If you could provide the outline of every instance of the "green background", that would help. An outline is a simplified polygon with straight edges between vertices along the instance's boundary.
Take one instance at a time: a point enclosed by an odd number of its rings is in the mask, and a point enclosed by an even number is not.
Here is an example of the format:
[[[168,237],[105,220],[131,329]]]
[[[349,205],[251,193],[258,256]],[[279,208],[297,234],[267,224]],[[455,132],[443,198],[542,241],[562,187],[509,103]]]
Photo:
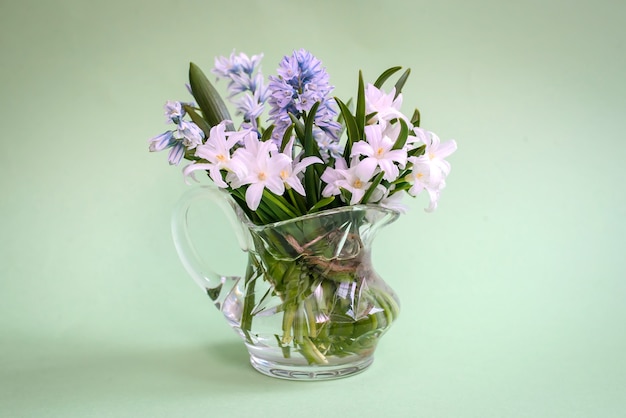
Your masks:
[[[2,123],[0,175],[0,417],[34,417],[359,416],[490,417],[623,417],[626,412],[626,297],[625,224],[626,3],[619,1],[368,1],[137,1],[26,0],[0,3],[0,116]],[[359,68],[369,82],[390,65],[410,67],[413,73],[404,91],[404,113],[421,108],[424,127],[458,143],[448,183],[435,214],[425,214],[426,196],[409,201],[410,212],[380,233],[374,248],[375,267],[402,298],[402,316],[379,345],[374,365],[360,376],[324,383],[285,382],[261,376],[248,365],[246,349],[182,268],[170,239],[169,218],[176,200],[186,189],[179,167],[169,167],[165,154],[148,154],[147,139],[166,130],[162,107],[166,100],[188,100],[185,84],[189,60],[209,71],[215,57],[235,50],[253,54],[264,52],[263,74],[273,74],[282,56],[305,47],[324,62],[338,97],[353,97]],[[243,264],[227,226],[214,216],[203,232],[226,274],[242,274]]]

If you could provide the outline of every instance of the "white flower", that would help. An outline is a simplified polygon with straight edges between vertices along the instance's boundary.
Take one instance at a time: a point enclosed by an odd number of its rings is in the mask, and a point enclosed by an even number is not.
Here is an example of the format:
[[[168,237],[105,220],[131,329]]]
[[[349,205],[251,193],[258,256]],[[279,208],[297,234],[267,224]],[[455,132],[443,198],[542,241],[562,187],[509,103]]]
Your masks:
[[[193,178],[193,172],[199,170],[207,170],[211,178],[218,187],[226,188],[227,185],[222,178],[221,170],[225,170],[237,173],[241,173],[245,170],[245,166],[236,160],[232,160],[230,151],[239,139],[235,136],[227,136],[225,132],[225,122],[222,122],[211,129],[209,137],[205,143],[197,147],[195,155],[207,161],[207,163],[193,163],[184,168],[184,172],[185,176],[189,175]]]
[[[441,190],[445,187],[445,179],[450,171],[450,164],[444,159],[453,153],[457,148],[455,140],[451,140],[441,143],[437,135],[431,132],[425,131],[419,131],[420,137],[425,141],[426,145],[425,153],[418,157],[412,157],[408,159],[413,165],[410,173],[406,178],[412,185],[408,192],[414,196],[426,190],[429,195],[430,203],[426,211],[431,212],[436,209]]]
[[[243,185],[249,185],[246,191],[245,197],[247,205],[251,210],[256,210],[260,203],[265,188],[277,195],[282,195],[285,190],[284,180],[281,176],[281,171],[286,165],[290,165],[291,161],[287,155],[279,153],[271,155],[269,150],[276,146],[270,141],[260,141],[249,135],[245,140],[245,148],[238,149],[233,156],[246,164],[246,174],[232,183],[234,187],[239,187]]]
[[[437,135],[432,132],[423,130],[419,128],[415,128],[414,131],[418,137],[426,146],[424,155],[431,163],[442,171],[446,177],[450,171],[450,164],[444,159],[456,151],[457,145],[454,140],[449,140],[442,143]]]
[[[416,196],[425,190],[428,193],[430,201],[429,206],[425,209],[428,213],[434,211],[437,207],[440,191],[445,185],[445,181],[439,170],[426,162],[415,162],[412,170],[407,179],[413,186],[407,191],[411,196]]]
[[[430,132],[422,128],[418,127],[414,127],[413,130],[414,135],[409,135],[406,142],[405,147],[410,150],[414,149],[426,144],[430,144]]]
[[[377,112],[369,123],[379,122],[383,124],[393,119],[400,118],[406,120],[408,123],[408,118],[400,112],[401,104],[402,106],[402,94],[399,94],[397,98],[394,99],[395,93],[395,86],[389,94],[387,94],[382,90],[371,84],[367,84],[365,91],[366,114]]]
[[[428,159],[423,156],[418,157],[412,157],[409,159],[413,164],[411,171],[406,178],[413,186],[407,191],[411,196],[416,196],[424,190],[429,189],[436,190],[440,189],[444,178],[441,171],[432,165]]]
[[[340,158],[335,161],[335,167],[328,166],[322,174],[321,179],[326,185],[322,192],[322,196],[327,197],[338,195],[341,193],[337,185],[337,181],[343,179],[342,171],[345,171],[347,168],[346,161],[342,158]]]
[[[306,192],[298,175],[306,169],[310,165],[323,162],[320,158],[311,156],[310,157],[306,157],[300,161],[292,161],[290,155],[292,154],[293,146],[293,138],[285,147],[283,154],[287,158],[283,160],[282,166],[279,169],[280,176],[285,184],[286,188],[291,188],[301,195],[306,197]]]
[[[391,182],[397,179],[399,175],[399,167],[394,163],[398,163],[402,167],[406,166],[407,152],[403,149],[392,150],[395,141],[383,134],[384,125],[369,125],[365,127],[365,136],[367,141],[360,141],[353,144],[352,149],[352,156],[356,156],[361,155],[366,157],[363,161],[372,160],[385,173],[383,179]]]
[[[405,194],[406,193],[395,193],[390,196],[384,198],[379,202],[380,206],[385,208],[390,209],[399,213],[406,213],[408,209],[406,205],[401,202]]]
[[[371,184],[370,179],[371,181],[378,163],[373,159],[368,159],[358,162],[353,166],[347,169],[333,169],[325,177],[323,173],[322,179],[326,178],[334,183],[333,186],[325,188],[323,194],[328,191],[343,189],[351,193],[350,205],[354,205],[360,203],[365,193]]]

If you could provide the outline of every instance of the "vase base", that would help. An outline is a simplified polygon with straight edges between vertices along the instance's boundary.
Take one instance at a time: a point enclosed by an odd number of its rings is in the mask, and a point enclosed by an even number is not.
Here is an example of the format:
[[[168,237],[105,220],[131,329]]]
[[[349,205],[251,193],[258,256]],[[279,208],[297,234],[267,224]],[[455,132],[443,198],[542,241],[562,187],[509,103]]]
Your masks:
[[[301,366],[285,365],[258,358],[251,354],[250,362],[254,369],[263,374],[271,377],[289,380],[308,381],[314,381],[338,379],[355,375],[362,372],[373,363],[373,357],[371,356],[349,363],[338,365],[310,366],[309,365]]]

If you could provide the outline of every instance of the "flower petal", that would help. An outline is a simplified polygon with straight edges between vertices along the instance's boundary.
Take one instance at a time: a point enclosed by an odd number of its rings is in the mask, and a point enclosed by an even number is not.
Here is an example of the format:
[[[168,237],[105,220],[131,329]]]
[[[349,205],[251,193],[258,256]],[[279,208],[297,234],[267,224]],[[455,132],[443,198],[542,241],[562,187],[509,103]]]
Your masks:
[[[378,165],[378,161],[373,158],[366,158],[358,163],[355,167],[355,175],[362,181],[369,181],[373,176],[375,170]]]
[[[256,210],[260,203],[264,189],[264,185],[261,183],[254,183],[247,188],[245,196],[248,207],[252,210]]]

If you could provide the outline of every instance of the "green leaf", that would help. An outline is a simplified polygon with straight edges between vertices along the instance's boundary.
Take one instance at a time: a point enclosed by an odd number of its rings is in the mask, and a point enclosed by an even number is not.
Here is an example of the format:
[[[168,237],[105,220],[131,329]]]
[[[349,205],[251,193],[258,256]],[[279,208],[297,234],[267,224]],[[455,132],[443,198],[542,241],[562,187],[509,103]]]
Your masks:
[[[406,123],[403,119],[399,119],[399,120],[401,127],[400,132],[397,139],[392,148],[392,150],[397,150],[402,148],[405,144],[407,140],[409,131],[408,127]]]
[[[304,128],[303,146],[304,150],[304,157],[314,156],[319,158],[320,156],[318,145],[313,135],[313,127],[315,116],[321,102],[316,102],[312,107],[306,117]],[[304,177],[305,185],[305,189],[307,192],[306,198],[308,207],[312,207],[319,199],[319,176],[313,164],[306,167]]]
[[[288,114],[291,119],[296,132],[296,135],[300,140],[303,146],[304,146],[304,142],[303,144],[305,133],[304,134],[305,129],[304,124],[298,118],[298,117],[291,113]]]
[[[362,139],[364,132],[364,128],[366,120],[365,117],[365,92],[363,78],[362,73],[363,72],[359,71],[359,75],[358,88],[356,109],[355,118],[359,134]]]
[[[287,215],[287,219],[294,218],[298,217],[300,215],[298,209],[286,201],[284,197],[276,195],[265,188],[263,191],[263,198],[266,204],[276,212],[282,212]]]
[[[318,201],[314,206],[309,209],[308,213],[312,213],[316,212],[332,203],[335,199],[335,197],[334,196],[330,196],[322,199]]]
[[[194,97],[203,114],[204,118],[211,127],[216,125],[225,120],[231,120],[227,107],[216,90],[199,67],[192,62],[189,69],[189,77],[191,90]],[[234,130],[232,123],[228,123],[227,129]]]
[[[366,192],[361,200],[362,205],[363,204],[367,203],[367,202],[376,188],[380,183],[385,173],[386,172],[382,171],[376,175],[372,181],[372,183]]]
[[[392,75],[401,69],[403,67],[397,66],[396,67],[392,67],[383,72],[378,78],[375,82],[374,85],[376,88],[380,89],[387,79]]]
[[[288,126],[283,136],[280,148],[280,152],[282,153],[290,140],[294,129],[294,125],[293,124],[289,126]],[[272,124],[272,130],[273,128],[274,124],[273,126]]]
[[[406,182],[401,182],[403,183],[398,183],[394,189],[390,192],[390,196],[398,192],[409,190],[412,186],[410,183]]]
[[[339,99],[335,97],[335,99],[340,109],[341,114],[344,119],[346,125],[347,135],[347,139],[344,151],[343,157],[347,162],[350,156],[352,144],[360,140],[359,131],[357,125],[356,119],[350,112],[347,106]]]
[[[311,156],[315,156],[320,157],[318,148],[315,139],[313,135],[313,127],[316,113],[319,107],[320,102],[316,102],[312,107],[309,112],[306,118],[304,126],[304,136],[303,134],[304,142],[303,146],[305,153],[305,157]]]
[[[410,74],[410,69],[409,67],[402,75],[398,80],[395,85],[395,93],[394,100],[400,94],[408,77]]]
[[[186,104],[183,104],[183,107],[186,112],[191,118],[194,123],[204,132],[206,138],[209,138],[211,126],[207,123],[205,119],[196,112],[194,108]]]
[[[418,109],[416,108],[411,118],[411,124],[412,124],[417,127],[420,127],[421,115]]]
[[[366,123],[376,116],[378,112],[372,112],[368,114],[367,114],[365,118],[366,122]]]
[[[261,136],[261,141],[264,142],[270,139],[273,131],[274,129],[274,125],[270,125],[267,129],[264,130]]]
[[[337,122],[341,124],[344,124],[344,119],[342,114],[340,113],[337,118]],[[346,102],[346,106],[349,110],[351,108],[352,104],[353,98],[351,98]]]
[[[289,196],[294,207],[296,207],[302,214],[307,213],[305,197],[301,195],[298,193],[294,193],[293,189],[291,187],[287,187],[287,195]]]
[[[408,152],[408,156],[411,157],[415,157],[423,155],[425,151],[426,145],[423,145],[419,147],[411,150]]]

